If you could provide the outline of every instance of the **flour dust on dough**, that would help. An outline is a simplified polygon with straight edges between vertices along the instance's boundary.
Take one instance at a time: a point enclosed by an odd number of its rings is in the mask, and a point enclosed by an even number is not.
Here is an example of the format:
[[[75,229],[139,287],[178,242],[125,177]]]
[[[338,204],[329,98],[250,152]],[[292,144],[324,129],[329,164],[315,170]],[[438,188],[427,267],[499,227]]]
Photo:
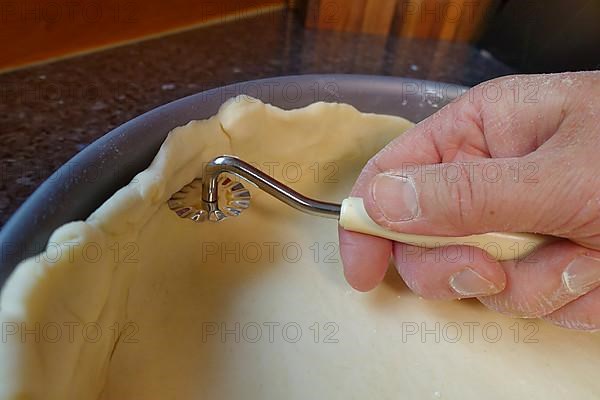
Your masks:
[[[169,196],[201,173],[203,165],[218,154],[234,154],[260,167],[299,191],[324,200],[342,201],[365,162],[389,141],[412,125],[399,117],[361,113],[345,104],[319,103],[287,112],[245,96],[225,102],[216,116],[172,130],[151,165],[106,202],[86,220],[67,224],[53,233],[47,251],[20,264],[2,289],[0,309],[4,340],[0,344],[0,399],[88,400],[158,399],[304,399],[308,398],[355,399],[501,399],[526,397],[530,399],[597,399],[600,389],[596,368],[600,355],[599,335],[567,331],[539,321],[517,320],[501,316],[472,301],[440,302],[422,300],[408,291],[394,272],[389,273],[382,285],[370,293],[356,293],[345,283],[337,249],[336,222],[305,215],[283,205],[263,193],[253,191],[252,206],[239,217],[216,224],[198,224],[177,217],[165,204]]]

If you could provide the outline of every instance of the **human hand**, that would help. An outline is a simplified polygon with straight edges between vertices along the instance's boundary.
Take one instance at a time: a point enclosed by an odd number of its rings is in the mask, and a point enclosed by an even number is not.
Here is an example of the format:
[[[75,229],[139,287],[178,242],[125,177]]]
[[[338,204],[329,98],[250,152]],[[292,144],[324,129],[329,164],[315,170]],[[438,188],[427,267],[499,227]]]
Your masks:
[[[389,229],[408,233],[447,236],[460,236],[488,232],[534,232],[564,238],[540,248],[522,260],[497,262],[478,248],[461,246],[433,249],[425,249],[340,229],[340,249],[346,278],[353,287],[362,291],[370,290],[383,279],[391,256],[398,271],[410,289],[425,298],[448,299],[475,297],[490,309],[517,317],[541,317],[563,327],[586,330],[600,330],[600,71],[546,75],[531,75],[504,77],[481,84],[393,141],[370,160],[357,180],[351,195],[363,198],[367,212],[377,223]]]

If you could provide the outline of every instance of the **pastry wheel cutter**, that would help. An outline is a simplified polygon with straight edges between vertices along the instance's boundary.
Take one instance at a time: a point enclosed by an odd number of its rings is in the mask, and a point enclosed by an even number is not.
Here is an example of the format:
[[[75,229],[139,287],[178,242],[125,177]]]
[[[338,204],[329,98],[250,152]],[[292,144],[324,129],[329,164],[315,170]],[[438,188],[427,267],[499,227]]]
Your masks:
[[[172,196],[167,205],[180,217],[190,219],[196,222],[211,221],[215,222],[240,215],[242,211],[249,207],[251,198],[250,192],[239,182],[226,175],[233,175],[244,179],[284,203],[302,212],[321,217],[339,220],[340,226],[347,230],[384,238],[425,248],[434,248],[452,245],[465,245],[478,247],[488,252],[489,255],[499,261],[523,258],[549,240],[547,236],[527,233],[488,233],[459,237],[428,236],[402,233],[386,229],[375,222],[368,216],[361,198],[351,197],[344,199],[341,204],[319,201],[304,196],[248,163],[234,156],[218,156],[205,166],[203,178],[197,178]]]

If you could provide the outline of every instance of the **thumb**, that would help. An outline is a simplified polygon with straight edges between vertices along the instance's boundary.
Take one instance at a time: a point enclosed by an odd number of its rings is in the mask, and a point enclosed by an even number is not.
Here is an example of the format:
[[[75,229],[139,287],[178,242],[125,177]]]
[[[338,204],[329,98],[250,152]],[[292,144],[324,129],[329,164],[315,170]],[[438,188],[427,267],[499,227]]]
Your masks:
[[[496,231],[505,232],[530,232],[549,233],[542,230],[552,230],[552,226],[544,224],[544,218],[552,214],[543,208],[556,203],[556,180],[542,179],[538,163],[520,158],[516,159],[483,159],[474,161],[445,163],[430,165],[404,165],[399,169],[381,172],[371,179],[364,201],[367,212],[377,223],[389,229],[409,233],[454,236]],[[550,195],[554,197],[552,202],[547,201]]]

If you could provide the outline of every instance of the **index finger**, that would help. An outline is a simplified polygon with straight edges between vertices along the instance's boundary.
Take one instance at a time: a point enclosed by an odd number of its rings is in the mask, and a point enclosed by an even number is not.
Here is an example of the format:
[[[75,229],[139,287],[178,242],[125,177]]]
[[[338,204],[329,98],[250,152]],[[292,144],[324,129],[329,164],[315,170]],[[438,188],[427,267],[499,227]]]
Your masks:
[[[396,169],[413,164],[434,164],[444,161],[440,146],[448,147],[456,144],[456,148],[460,149],[459,143],[466,142],[476,143],[469,148],[473,154],[456,152],[453,156],[466,158],[486,156],[477,146],[485,147],[477,121],[478,115],[473,106],[464,97],[456,102],[448,105],[432,116],[426,119],[395,139],[368,161],[354,186],[350,196],[367,198],[370,182],[375,175],[390,169]],[[393,245],[390,240],[349,231],[339,228],[340,253],[344,267],[345,276],[350,285],[360,291],[368,291],[381,282],[388,267]],[[440,143],[440,137],[435,132],[446,131],[446,143]]]

